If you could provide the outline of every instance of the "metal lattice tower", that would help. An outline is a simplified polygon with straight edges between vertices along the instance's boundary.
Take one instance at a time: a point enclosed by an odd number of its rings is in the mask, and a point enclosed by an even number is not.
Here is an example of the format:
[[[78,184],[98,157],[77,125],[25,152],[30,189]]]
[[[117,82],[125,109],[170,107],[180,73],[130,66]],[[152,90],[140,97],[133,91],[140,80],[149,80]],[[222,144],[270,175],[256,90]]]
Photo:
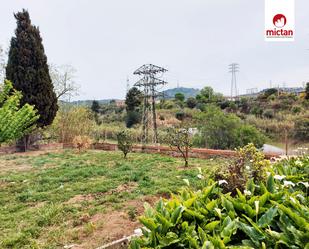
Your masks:
[[[231,99],[233,99],[233,97],[237,97],[238,95],[237,84],[236,77],[236,73],[239,72],[239,64],[237,63],[233,63],[229,65],[229,71],[232,75],[231,82]]]
[[[161,67],[156,66],[152,64],[146,64],[135,70],[133,74],[142,76],[142,78],[133,85],[143,89],[143,102],[142,125],[143,132],[142,139],[142,144],[144,145],[148,143],[148,139],[149,129],[153,129],[153,138],[152,142],[157,144],[158,140],[157,126],[156,119],[156,113],[155,102],[156,98],[161,94],[156,90],[157,86],[167,84],[167,82],[157,78],[159,74],[163,75],[167,70]],[[151,126],[152,123],[152,128]]]

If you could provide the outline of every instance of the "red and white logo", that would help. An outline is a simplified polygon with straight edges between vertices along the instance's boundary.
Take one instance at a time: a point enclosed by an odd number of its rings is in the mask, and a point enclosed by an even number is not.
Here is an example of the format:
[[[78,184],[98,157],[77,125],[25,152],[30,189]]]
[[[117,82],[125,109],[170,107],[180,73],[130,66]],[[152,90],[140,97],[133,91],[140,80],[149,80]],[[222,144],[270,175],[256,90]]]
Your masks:
[[[295,3],[294,0],[265,0],[265,29],[264,33],[265,37],[265,41],[294,41],[294,35],[295,31],[294,26],[294,7]]]
[[[287,20],[285,16],[282,14],[276,14],[273,19],[273,24],[278,28],[283,28],[286,24]]]

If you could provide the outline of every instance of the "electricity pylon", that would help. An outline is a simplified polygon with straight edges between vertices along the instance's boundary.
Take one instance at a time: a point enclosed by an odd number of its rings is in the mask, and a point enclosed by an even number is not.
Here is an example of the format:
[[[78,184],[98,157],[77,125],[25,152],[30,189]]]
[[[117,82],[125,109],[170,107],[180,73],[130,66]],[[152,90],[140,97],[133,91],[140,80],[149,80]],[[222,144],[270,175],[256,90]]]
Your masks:
[[[161,75],[168,70],[161,67],[156,66],[152,64],[146,64],[134,71],[134,75],[140,75],[143,77],[133,85],[143,89],[143,103],[142,124],[142,128],[143,132],[142,137],[142,145],[148,144],[148,136],[150,127],[150,123],[152,123],[153,135],[152,143],[158,143],[158,138],[156,118],[156,114],[155,101],[157,96],[161,95],[156,89],[157,86],[167,84],[167,82],[157,78],[157,74],[161,73]],[[150,111],[153,114],[150,117]]]
[[[236,77],[236,73],[239,72],[239,64],[237,63],[233,63],[229,65],[229,71],[232,75],[231,82],[231,99],[232,101],[234,95],[236,97],[238,96],[237,85]]]

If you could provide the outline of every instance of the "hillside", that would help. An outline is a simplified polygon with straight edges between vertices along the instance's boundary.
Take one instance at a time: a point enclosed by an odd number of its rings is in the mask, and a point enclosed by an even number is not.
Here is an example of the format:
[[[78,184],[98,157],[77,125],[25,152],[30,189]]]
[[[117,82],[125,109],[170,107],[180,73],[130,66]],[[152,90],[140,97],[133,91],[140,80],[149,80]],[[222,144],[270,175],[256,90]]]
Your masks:
[[[168,89],[162,92],[163,93],[165,98],[174,98],[174,97],[176,93],[180,93],[184,94],[185,98],[194,97],[198,94],[200,90],[198,89],[193,88],[179,87],[180,88],[176,88]]]

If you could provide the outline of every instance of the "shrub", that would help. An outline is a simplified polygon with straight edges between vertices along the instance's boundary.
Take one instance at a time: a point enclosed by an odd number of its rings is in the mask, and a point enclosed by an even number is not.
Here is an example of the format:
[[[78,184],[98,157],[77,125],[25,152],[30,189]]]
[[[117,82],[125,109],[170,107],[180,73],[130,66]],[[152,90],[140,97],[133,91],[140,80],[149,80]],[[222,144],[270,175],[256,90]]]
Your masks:
[[[95,126],[95,122],[91,113],[90,110],[84,107],[74,107],[62,106],[58,112],[56,117],[52,125],[51,130],[57,138],[59,142],[68,143],[73,142],[74,137],[79,136],[90,136]]]
[[[189,155],[189,151],[192,146],[191,135],[189,131],[189,128],[170,128],[167,132],[167,134],[165,138],[165,142],[172,148],[176,148],[179,153],[180,153],[184,160],[185,164],[184,166],[187,167],[188,165]]]
[[[123,130],[118,133],[117,132],[118,149],[122,151],[124,156],[124,158],[126,158],[128,153],[132,151],[133,141],[133,139],[131,133],[127,130]]]
[[[246,145],[250,143],[253,143],[257,148],[261,148],[264,144],[266,140],[266,137],[253,126],[244,124],[245,125],[242,125],[237,129],[236,134],[235,147],[241,147]]]
[[[32,131],[35,127],[34,123],[39,117],[36,110],[35,111],[34,106],[27,104],[20,106],[20,101],[22,97],[21,92],[15,91],[10,81],[6,81],[2,87],[0,84],[0,146],[2,142],[3,143],[12,141],[20,138],[24,135]]]
[[[302,107],[297,105],[295,106],[293,106],[291,110],[293,112],[291,113],[297,114],[301,112],[302,111]]]
[[[79,152],[89,149],[92,143],[92,140],[87,136],[75,136],[73,140],[73,144],[74,148],[77,148]]]
[[[270,119],[272,119],[274,116],[274,111],[271,109],[267,109],[263,111],[263,117]]]
[[[184,120],[185,116],[185,113],[182,111],[178,111],[180,112],[176,112],[175,117],[179,120],[181,121]]]
[[[220,180],[224,180],[228,183],[222,187],[225,193],[230,192],[234,195],[237,194],[237,189],[242,191],[246,188],[246,184],[250,178],[253,184],[258,183],[265,179],[266,175],[266,170],[268,170],[270,164],[269,160],[265,159],[263,154],[257,150],[253,144],[249,144],[244,147],[237,150],[236,159],[227,168],[220,171],[215,174],[215,179]]]
[[[142,228],[143,236],[132,240],[130,249],[149,248],[251,248],[308,248],[309,234],[308,214],[309,210],[308,201],[305,197],[306,193],[302,191],[294,191],[292,184],[282,184],[282,181],[276,179],[274,175],[270,174],[267,179],[256,185],[248,183],[248,188],[243,192],[237,189],[237,195],[233,197],[228,193],[223,194],[219,183],[209,180],[203,189],[195,192],[188,188],[181,190],[178,195],[174,195],[170,200],[160,200],[153,209],[146,203],[144,216],[140,217],[140,222],[147,228]]]
[[[187,107],[192,109],[196,107],[197,103],[196,99],[193,97],[189,97],[186,102],[187,106]]]
[[[141,118],[141,116],[139,112],[135,111],[129,111],[127,112],[126,121],[126,126],[127,128],[131,128],[134,125],[139,123]]]
[[[195,136],[195,141],[197,146],[202,147],[206,147],[216,149],[233,149],[240,146],[244,146],[251,142],[255,142],[257,147],[261,147],[264,141],[263,136],[255,127],[248,125],[244,124],[236,115],[232,114],[227,114],[225,113],[217,107],[212,106],[208,106],[205,112],[197,114],[194,117],[199,129],[200,133]]]

